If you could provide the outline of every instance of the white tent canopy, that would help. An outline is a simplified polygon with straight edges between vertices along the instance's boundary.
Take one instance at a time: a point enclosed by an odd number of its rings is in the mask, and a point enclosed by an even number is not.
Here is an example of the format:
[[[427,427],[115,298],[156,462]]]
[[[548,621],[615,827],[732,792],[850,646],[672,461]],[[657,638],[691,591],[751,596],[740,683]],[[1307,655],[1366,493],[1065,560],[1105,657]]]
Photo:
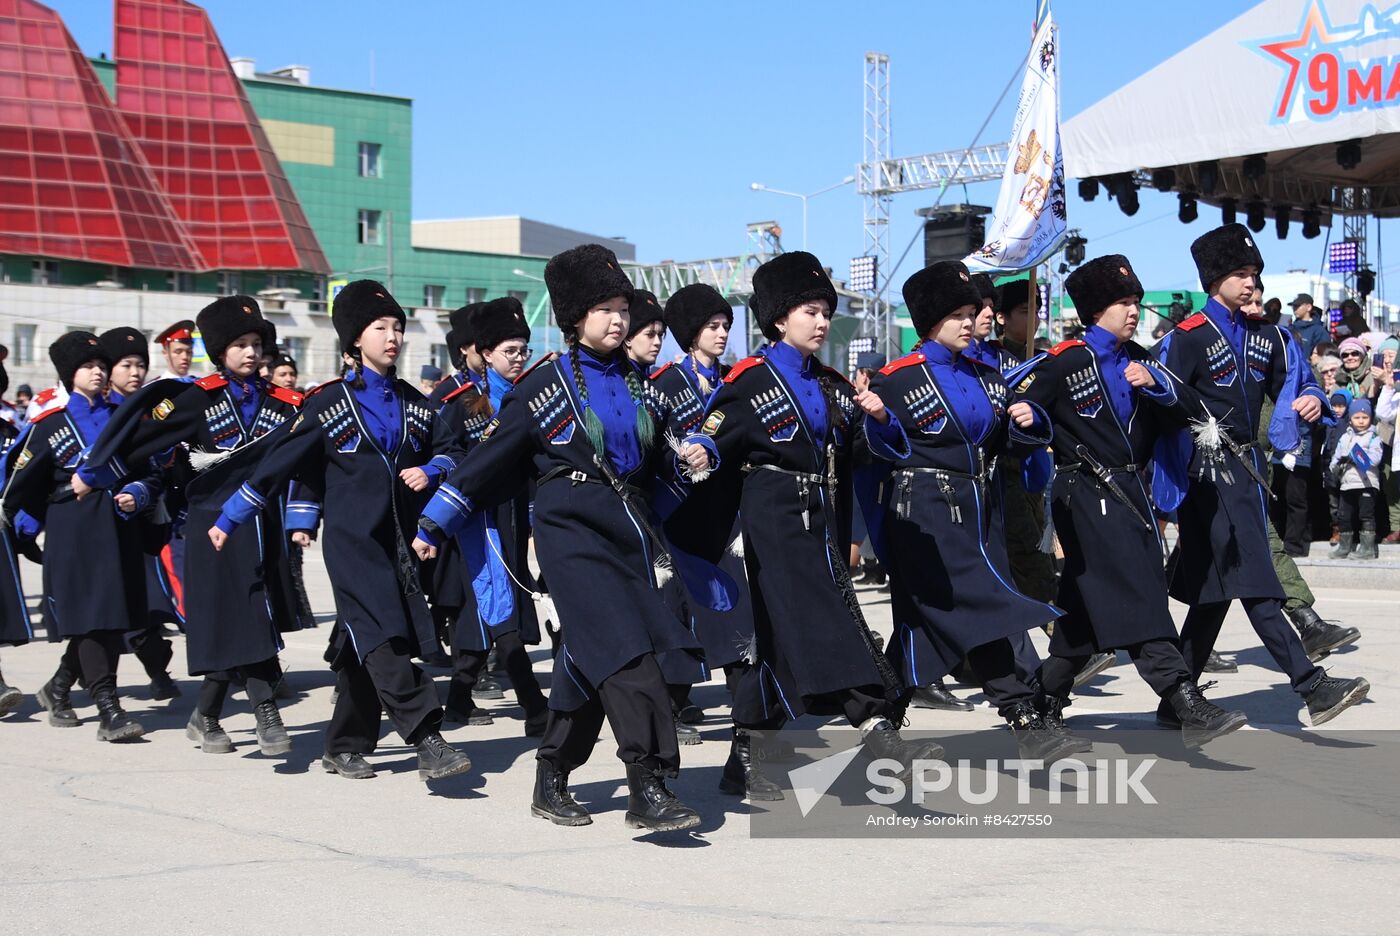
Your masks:
[[[1145,185],[1152,170],[1173,169],[1175,178],[1159,172],[1160,187],[1197,193],[1202,201],[1218,204],[1225,199],[1264,202],[1272,214],[1275,206],[1400,216],[1400,4],[1381,9],[1360,0],[1266,0],[1065,123],[1062,131],[1066,175],[1081,179],[1133,175]],[[1360,139],[1360,163],[1349,171],[1338,163],[1338,144]],[[1263,175],[1256,160],[1246,173],[1245,158],[1264,155]]]

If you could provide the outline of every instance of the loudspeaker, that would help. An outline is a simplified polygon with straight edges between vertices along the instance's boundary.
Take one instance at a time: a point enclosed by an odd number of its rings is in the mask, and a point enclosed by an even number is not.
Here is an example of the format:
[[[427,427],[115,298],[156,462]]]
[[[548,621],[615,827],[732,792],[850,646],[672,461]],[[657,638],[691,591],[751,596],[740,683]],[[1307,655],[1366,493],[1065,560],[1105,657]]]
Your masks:
[[[927,266],[939,261],[952,260],[960,261],[983,246],[985,235],[985,216],[972,212],[954,208],[927,219],[924,225],[924,265]]]

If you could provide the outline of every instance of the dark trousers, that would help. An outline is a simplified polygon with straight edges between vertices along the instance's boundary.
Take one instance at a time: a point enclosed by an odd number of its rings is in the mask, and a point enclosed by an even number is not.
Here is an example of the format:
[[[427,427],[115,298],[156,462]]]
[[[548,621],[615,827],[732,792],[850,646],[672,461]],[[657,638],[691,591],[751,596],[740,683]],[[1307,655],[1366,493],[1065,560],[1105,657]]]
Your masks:
[[[1281,601],[1271,598],[1247,598],[1241,600],[1251,623],[1264,645],[1279,667],[1289,678],[1293,689],[1304,695],[1324,672],[1309,660],[1297,635],[1284,616]],[[1230,601],[1193,606],[1188,613],[1181,631],[1181,651],[1194,679],[1199,679],[1229,609]]]
[[[95,631],[88,634],[70,639],[60,661],[60,669],[81,677],[82,683],[94,697],[104,691],[115,691],[117,665],[123,645],[123,633],[115,631]]]
[[[155,680],[168,675],[168,669],[173,657],[173,647],[171,641],[163,635],[161,625],[151,625],[133,634],[128,640],[133,653],[142,664],[149,678]]]
[[[519,702],[528,717],[544,710],[548,704],[537,680],[526,648],[517,632],[511,631],[502,634],[493,641],[497,657],[503,664]],[[453,669],[446,706],[461,714],[468,714],[473,706],[471,694],[486,664],[491,650],[454,650],[452,659]]]
[[[1021,702],[1033,701],[1035,693],[1020,671],[1017,655],[1010,639],[1003,638],[981,645],[970,650],[967,655],[968,664],[991,704],[1003,715],[1013,706]]]
[[[1338,513],[1338,526],[1341,531],[1348,533],[1359,531],[1368,532],[1375,532],[1377,528],[1376,519],[1376,491],[1371,489],[1340,490]]]
[[[231,684],[236,681],[243,682],[251,706],[255,707],[262,703],[273,699],[275,687],[282,677],[280,665],[275,656],[266,660],[229,670],[211,672],[206,675],[199,694],[197,709],[201,714],[216,718],[220,717]]]
[[[679,771],[680,757],[667,687],[654,655],[648,653],[634,659],[599,685],[594,696],[584,706],[569,712],[552,710],[536,757],[563,772],[571,772],[588,760],[606,717],[618,744],[617,756],[624,763],[675,776]]]
[[[1280,464],[1273,464],[1271,468],[1271,489],[1277,499],[1270,504],[1271,521],[1284,543],[1285,553],[1294,556],[1304,556],[1308,554],[1311,534],[1308,512],[1310,469],[1303,466],[1291,471]]]
[[[1141,676],[1159,697],[1166,697],[1181,680],[1191,678],[1191,673],[1177,645],[1169,639],[1155,639],[1129,645],[1125,648]],[[1050,656],[1042,666],[1041,679],[1044,690],[1048,695],[1062,699],[1069,699],[1074,678],[1088,662],[1090,654],[1066,657]]]
[[[338,698],[327,729],[325,751],[329,754],[353,753],[366,754],[373,752],[380,736],[381,716],[387,713],[396,730],[407,744],[415,744],[440,727],[442,715],[433,683],[413,661],[409,642],[394,639],[368,652],[362,664],[353,653],[346,653],[337,680]]]

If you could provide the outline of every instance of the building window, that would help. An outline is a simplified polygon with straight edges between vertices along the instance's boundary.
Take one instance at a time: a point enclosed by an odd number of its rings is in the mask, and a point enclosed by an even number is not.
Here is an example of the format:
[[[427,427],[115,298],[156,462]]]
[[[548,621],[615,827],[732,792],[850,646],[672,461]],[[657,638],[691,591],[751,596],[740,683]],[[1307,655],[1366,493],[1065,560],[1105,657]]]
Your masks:
[[[13,342],[14,347],[15,363],[20,364],[35,364],[35,343],[37,324],[15,324]]]
[[[57,260],[32,260],[31,282],[36,285],[57,285],[59,281],[59,264]]]
[[[378,245],[382,244],[381,233],[381,212],[377,210],[361,209],[358,213],[358,243],[372,245]]]
[[[358,142],[358,158],[359,176],[369,178],[377,178],[381,177],[380,163],[381,144],[369,142]]]
[[[465,303],[470,304],[479,303],[484,301],[486,292],[485,288],[475,287],[467,287],[465,291]]]
[[[192,273],[173,272],[168,275],[168,283],[171,290],[178,293],[191,293],[195,292],[195,277]]]
[[[447,344],[433,344],[431,352],[431,360],[432,364],[440,369],[445,373],[450,373],[456,370],[453,364]]]
[[[242,276],[240,272],[228,271],[221,271],[219,274],[219,291],[221,295],[234,295],[241,294],[243,289]]]
[[[508,297],[516,299],[524,306],[528,297],[528,291],[516,290],[509,290],[507,293]]]
[[[429,308],[439,308],[443,307],[445,294],[445,286],[437,285],[425,284],[423,294],[423,305]]]

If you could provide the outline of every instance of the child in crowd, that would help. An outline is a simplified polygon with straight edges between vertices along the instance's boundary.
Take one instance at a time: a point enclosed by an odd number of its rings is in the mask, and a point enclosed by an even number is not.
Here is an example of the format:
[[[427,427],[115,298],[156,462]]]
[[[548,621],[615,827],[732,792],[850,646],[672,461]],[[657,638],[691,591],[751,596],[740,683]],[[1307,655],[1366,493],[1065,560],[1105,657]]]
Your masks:
[[[1382,456],[1382,443],[1372,423],[1372,409],[1369,399],[1353,399],[1347,409],[1349,427],[1341,433],[1329,464],[1335,475],[1340,494],[1338,515],[1339,541],[1329,558],[1377,559],[1379,554],[1376,539],[1376,494],[1379,488],[1379,467]],[[1358,526],[1360,531],[1359,542],[1352,548]]]

